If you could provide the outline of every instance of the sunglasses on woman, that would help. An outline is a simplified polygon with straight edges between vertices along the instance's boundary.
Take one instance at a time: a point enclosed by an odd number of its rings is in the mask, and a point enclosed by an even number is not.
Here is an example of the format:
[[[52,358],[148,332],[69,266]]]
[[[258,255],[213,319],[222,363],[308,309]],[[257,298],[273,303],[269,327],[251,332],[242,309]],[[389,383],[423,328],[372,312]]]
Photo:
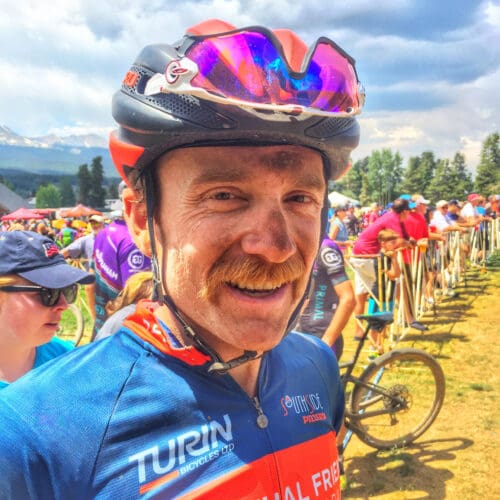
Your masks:
[[[59,301],[61,294],[64,295],[65,299],[68,304],[75,302],[77,296],[78,288],[78,284],[73,284],[63,288],[52,289],[39,286],[21,285],[8,285],[0,287],[0,291],[11,292],[39,292],[40,299],[42,304],[47,307],[54,307]]]

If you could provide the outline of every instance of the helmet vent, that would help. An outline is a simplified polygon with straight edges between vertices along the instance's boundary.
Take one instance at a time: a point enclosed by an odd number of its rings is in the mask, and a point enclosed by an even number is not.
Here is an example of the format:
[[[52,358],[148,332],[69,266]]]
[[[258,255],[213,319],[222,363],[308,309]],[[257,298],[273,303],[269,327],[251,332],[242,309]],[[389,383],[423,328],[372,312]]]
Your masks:
[[[351,127],[352,127],[354,119],[352,118],[326,118],[317,124],[307,129],[307,135],[310,137],[322,138],[334,136],[340,134]]]

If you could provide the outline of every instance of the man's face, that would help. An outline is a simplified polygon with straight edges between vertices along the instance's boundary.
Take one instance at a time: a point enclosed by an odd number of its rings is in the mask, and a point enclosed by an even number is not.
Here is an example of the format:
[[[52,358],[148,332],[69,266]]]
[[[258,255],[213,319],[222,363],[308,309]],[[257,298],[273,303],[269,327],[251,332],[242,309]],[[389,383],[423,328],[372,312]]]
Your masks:
[[[326,187],[320,154],[306,148],[291,146],[267,147],[210,147],[181,149],[170,152],[159,162],[157,178],[161,190],[155,228],[164,286],[178,308],[189,320],[196,332],[226,359],[246,349],[260,351],[271,349],[281,340],[291,315],[305,291],[310,271],[318,249],[320,233],[320,216]]]
[[[415,208],[415,211],[423,215],[427,212],[427,205],[423,203],[418,203]]]

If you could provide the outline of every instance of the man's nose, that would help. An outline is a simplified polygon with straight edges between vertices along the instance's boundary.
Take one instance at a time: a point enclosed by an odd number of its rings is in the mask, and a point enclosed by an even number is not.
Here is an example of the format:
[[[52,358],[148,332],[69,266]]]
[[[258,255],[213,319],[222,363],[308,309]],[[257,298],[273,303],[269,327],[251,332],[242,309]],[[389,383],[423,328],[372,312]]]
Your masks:
[[[243,236],[242,241],[242,248],[244,252],[248,254],[257,255],[270,262],[279,263],[284,262],[288,259],[296,252],[297,248],[288,222],[282,209],[276,205],[271,208],[262,208],[256,213],[251,214],[250,227]]]

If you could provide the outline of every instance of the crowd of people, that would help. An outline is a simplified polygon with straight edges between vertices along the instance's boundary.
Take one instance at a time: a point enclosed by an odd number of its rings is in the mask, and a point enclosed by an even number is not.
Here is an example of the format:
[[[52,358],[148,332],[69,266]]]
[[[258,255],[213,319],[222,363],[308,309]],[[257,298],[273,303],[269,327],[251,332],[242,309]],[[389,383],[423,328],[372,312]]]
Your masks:
[[[365,101],[352,58],[323,36],[311,52],[294,32],[256,27],[239,30],[223,21],[211,20],[188,29],[181,43],[149,45],[136,57],[113,101],[113,115],[119,126],[110,136],[110,151],[121,178],[122,215],[109,223],[101,218],[89,219],[87,234],[81,234],[69,220],[57,234],[45,223],[0,228],[0,316],[4,332],[0,337],[0,457],[2,498],[175,498],[340,498],[343,469],[338,447],[343,431],[344,396],[337,361],[342,355],[342,333],[353,314],[388,309],[395,300],[394,292],[382,286],[381,277],[395,284],[401,276],[412,274],[413,249],[445,241],[445,233],[465,232],[497,216],[498,196],[480,211],[481,196],[470,194],[465,205],[439,200],[433,212],[423,195],[402,195],[384,209],[374,202],[365,218],[360,206],[327,206],[327,183],[344,173],[360,137],[356,116]],[[93,343],[73,349],[54,338],[63,311],[75,300],[79,284],[86,286],[95,314]],[[405,321],[412,327],[424,332],[406,280]],[[306,67],[300,90],[283,66],[299,67]],[[344,82],[332,88],[328,78],[317,80],[316,67]],[[247,62],[237,86],[230,79],[241,60]],[[76,268],[65,260],[83,258],[88,267]],[[204,65],[209,54],[218,64]],[[345,267],[354,268],[353,284]],[[426,270],[438,278],[432,262]],[[262,88],[255,88],[263,71]],[[375,350],[381,342],[373,335]]]

